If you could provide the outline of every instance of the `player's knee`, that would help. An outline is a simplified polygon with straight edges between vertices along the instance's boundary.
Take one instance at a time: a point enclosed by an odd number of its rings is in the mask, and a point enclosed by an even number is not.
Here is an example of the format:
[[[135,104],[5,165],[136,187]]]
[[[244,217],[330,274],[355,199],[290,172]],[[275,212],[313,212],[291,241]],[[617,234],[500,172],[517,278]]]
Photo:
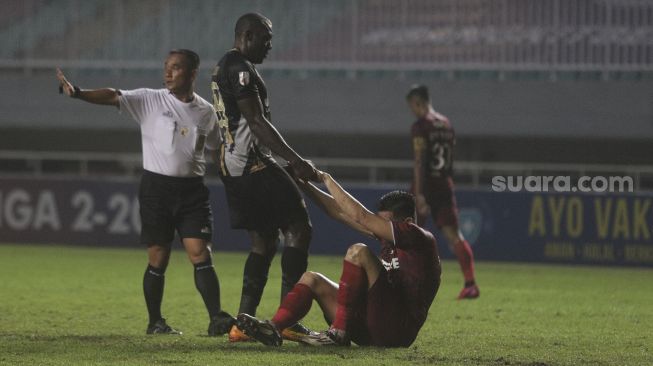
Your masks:
[[[170,254],[170,249],[166,247],[155,245],[148,247],[148,261],[151,266],[158,268],[165,269],[168,263]]]
[[[187,248],[187,254],[189,259],[191,263],[195,264],[207,261],[211,258],[211,249],[207,246],[197,246],[199,247]]]
[[[361,243],[357,243],[350,246],[347,251],[345,258],[348,261],[356,264],[360,263],[365,260],[369,252],[367,245]]]
[[[308,271],[303,273],[303,274],[298,282],[311,288],[313,288],[317,282],[318,278],[317,273],[310,271]]]
[[[192,264],[195,264],[205,262],[211,259],[211,257],[210,252],[202,252],[204,253],[200,253],[193,255],[189,255],[189,259]]]

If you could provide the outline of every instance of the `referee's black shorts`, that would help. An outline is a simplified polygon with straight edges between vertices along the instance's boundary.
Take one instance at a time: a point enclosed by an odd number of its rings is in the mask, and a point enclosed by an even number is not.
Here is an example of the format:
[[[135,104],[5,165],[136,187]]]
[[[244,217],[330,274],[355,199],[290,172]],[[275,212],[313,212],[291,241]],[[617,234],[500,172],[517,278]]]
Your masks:
[[[204,184],[202,177],[171,177],[147,171],[143,171],[139,192],[140,210],[142,226],[141,235],[141,243],[148,245],[170,245],[174,238],[174,231],[178,232],[180,238],[197,238],[210,241],[212,236],[213,228],[212,214],[209,199],[209,190]]]
[[[229,208],[231,227],[235,229],[258,230],[284,229],[292,223],[299,223],[303,222],[310,224],[305,202],[296,184],[286,171],[276,164],[272,164],[262,170],[243,176],[222,176]]]

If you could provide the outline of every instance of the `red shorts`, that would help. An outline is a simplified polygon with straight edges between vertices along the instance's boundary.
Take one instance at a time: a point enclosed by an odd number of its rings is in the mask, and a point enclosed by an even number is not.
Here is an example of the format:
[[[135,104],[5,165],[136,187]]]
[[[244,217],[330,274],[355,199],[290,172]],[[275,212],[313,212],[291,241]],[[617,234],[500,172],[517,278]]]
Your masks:
[[[407,347],[411,345],[417,336],[418,329],[414,330],[405,323],[410,310],[406,307],[404,302],[405,294],[399,289],[392,286],[388,280],[387,273],[384,269],[367,293],[367,298],[356,312],[348,327],[348,332],[353,342],[362,346]]]
[[[458,210],[454,190],[453,178],[449,177],[444,179],[425,179],[424,195],[427,203],[430,207],[433,220],[437,228],[440,229],[444,226],[458,226]]]

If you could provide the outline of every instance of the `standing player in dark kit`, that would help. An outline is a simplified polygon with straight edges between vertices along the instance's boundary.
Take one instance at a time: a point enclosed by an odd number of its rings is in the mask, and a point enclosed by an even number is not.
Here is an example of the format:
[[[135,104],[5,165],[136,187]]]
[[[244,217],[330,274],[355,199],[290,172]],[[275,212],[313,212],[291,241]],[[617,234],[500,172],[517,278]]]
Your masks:
[[[435,224],[444,235],[448,243],[458,260],[463,273],[465,282],[463,288],[459,294],[457,299],[475,299],[481,294],[475,282],[473,253],[469,244],[464,238],[458,226],[458,211],[454,191],[454,184],[452,179],[453,149],[455,142],[455,136],[454,131],[447,117],[435,111],[431,104],[428,88],[423,85],[416,85],[411,88],[406,97],[407,102],[411,110],[418,119],[412,126],[411,132],[413,141],[414,159],[414,169],[413,192],[416,198],[418,221],[421,225],[430,211]]]
[[[219,153],[219,171],[225,187],[232,228],[248,230],[252,246],[244,268],[243,284],[239,313],[255,314],[267,281],[270,264],[275,254],[280,230],[285,239],[281,263],[282,273],[281,299],[285,297],[307,268],[308,249],[312,231],[305,203],[294,181],[271,157],[271,151],[288,162],[294,174],[303,179],[313,177],[315,173],[314,167],[291,149],[270,121],[270,112],[267,87],[253,64],[261,64],[271,48],[272,22],[261,14],[249,13],[240,17],[236,23],[234,48],[228,51],[218,63],[212,76],[213,101],[218,117],[222,142]],[[309,332],[303,326],[297,324],[283,331],[284,337],[291,338]],[[231,341],[241,341],[249,339],[234,326],[229,336]]]
[[[300,183],[305,191],[328,215],[369,236],[379,239],[381,243],[381,259],[377,258],[367,246],[361,243],[350,246],[344,259],[342,274],[338,285],[320,273],[306,272],[286,297],[271,321],[261,321],[247,314],[238,314],[238,327],[262,343],[277,346],[283,342],[278,331],[302,318],[309,312],[313,299],[318,302],[330,327],[326,332],[302,337],[298,341],[313,345],[349,345],[351,340],[360,345],[391,347],[407,347],[412,344],[425,321],[430,307],[440,285],[441,268],[436,243],[432,234],[415,225],[415,204],[413,196],[407,192],[393,191],[381,197],[377,214],[370,212],[344,189],[328,173],[318,172],[330,195],[309,183]]]
[[[203,181],[205,170],[205,152],[210,155],[217,149],[219,141],[215,111],[209,102],[193,92],[200,58],[195,52],[183,49],[171,50],[164,64],[165,89],[144,89],[128,90],[106,89],[84,90],[72,85],[60,70],[56,70],[61,91],[71,97],[95,104],[114,106],[127,113],[139,124],[141,129],[144,170],[139,190],[140,212],[142,225],[141,243],[147,246],[149,262],[143,278],[143,287],[149,318],[146,334],[182,334],[167,324],[160,312],[164,287],[164,275],[170,258],[172,241],[176,229],[194,268],[195,284],[205,303],[210,319],[208,334],[214,336],[227,333],[236,319],[221,310],[219,282],[213,267],[210,246],[213,225],[208,190]]]

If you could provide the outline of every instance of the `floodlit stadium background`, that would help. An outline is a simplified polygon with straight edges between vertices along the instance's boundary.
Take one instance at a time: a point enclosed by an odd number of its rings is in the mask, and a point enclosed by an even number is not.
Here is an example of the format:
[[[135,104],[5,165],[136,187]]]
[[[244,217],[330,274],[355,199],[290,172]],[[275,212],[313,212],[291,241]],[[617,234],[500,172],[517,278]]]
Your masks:
[[[0,365],[270,365],[624,365],[652,365],[653,283],[653,99],[653,0],[19,0],[0,0]],[[409,86],[418,82],[430,86],[434,107],[450,118],[457,132],[455,175],[461,228],[473,248],[481,297],[473,301],[455,301],[464,279],[444,240],[438,241],[443,260],[442,285],[416,342],[408,349],[362,348],[318,349],[286,343],[279,350],[257,344],[230,344],[226,338],[206,338],[206,312],[193,284],[192,268],[182,250],[174,252],[167,272],[163,309],[170,324],[184,331],[183,337],[147,337],[141,278],[147,259],[139,240],[137,188],[141,169],[140,138],[136,124],[112,108],[90,105],[58,95],[54,68],[59,66],[80,87],[160,88],[164,56],[170,48],[182,47],[197,50],[202,60],[196,91],[207,99],[212,66],[232,44],[234,20],[246,11],[260,11],[273,21],[275,34],[270,58],[259,68],[268,85],[273,122],[298,152],[330,172],[371,209],[380,193],[410,186],[412,159],[409,129],[413,119],[403,99]],[[224,190],[213,167],[208,178],[215,218],[214,263],[220,281],[223,310],[238,310],[248,239],[242,232],[229,230]],[[491,188],[493,176],[632,177],[634,192],[497,192]],[[308,202],[314,229],[308,268],[337,280],[346,247],[355,242],[375,243],[332,221]],[[277,255],[257,315],[270,318],[279,303],[280,259]],[[316,304],[302,322],[317,331],[326,325]]]
[[[642,265],[653,265],[650,195],[653,180],[653,2],[631,0],[476,0],[422,1],[362,0],[206,1],[0,0],[0,110],[0,190],[2,242],[132,245],[138,226],[133,192],[140,169],[140,137],[136,125],[110,108],[89,105],[59,96],[53,69],[58,65],[80,87],[160,88],[162,61],[170,48],[189,48],[198,52],[202,60],[196,90],[208,100],[208,79],[213,65],[232,44],[234,21],[246,11],[260,11],[274,23],[273,51],[260,70],[270,88],[273,122],[296,150],[352,187],[370,204],[379,192],[394,187],[407,188],[412,174],[409,128],[413,119],[403,101],[408,86],[419,81],[430,87],[435,108],[449,117],[457,131],[455,173],[465,233],[474,239],[478,259],[492,259]],[[634,182],[634,193],[568,194],[496,193],[491,190],[491,177],[496,176],[630,176]],[[317,215],[314,251],[338,253],[342,247],[324,249],[326,239],[354,240],[350,234]],[[218,212],[217,244],[227,249],[247,249],[246,239],[227,229],[226,216]],[[219,212],[224,209],[219,181],[210,169]],[[58,222],[47,214],[56,209]]]

